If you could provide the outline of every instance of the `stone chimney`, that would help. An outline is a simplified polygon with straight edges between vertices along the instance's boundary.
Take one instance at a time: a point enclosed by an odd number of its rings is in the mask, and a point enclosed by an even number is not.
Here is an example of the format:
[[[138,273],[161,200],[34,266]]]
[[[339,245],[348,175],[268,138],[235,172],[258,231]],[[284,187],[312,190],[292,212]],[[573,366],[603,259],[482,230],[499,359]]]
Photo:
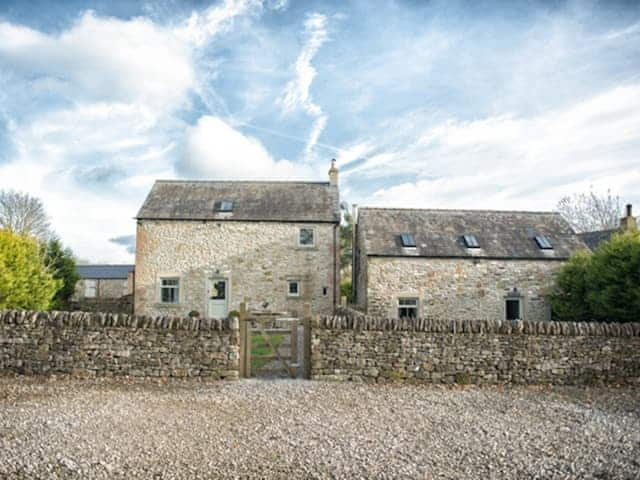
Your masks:
[[[624,231],[637,229],[637,223],[636,218],[632,216],[632,205],[627,203],[626,208],[626,213],[625,217],[621,218],[620,223],[620,229]]]
[[[338,170],[336,166],[336,160],[332,158],[331,165],[331,166],[328,173],[329,177],[330,185],[334,186],[338,186]]]

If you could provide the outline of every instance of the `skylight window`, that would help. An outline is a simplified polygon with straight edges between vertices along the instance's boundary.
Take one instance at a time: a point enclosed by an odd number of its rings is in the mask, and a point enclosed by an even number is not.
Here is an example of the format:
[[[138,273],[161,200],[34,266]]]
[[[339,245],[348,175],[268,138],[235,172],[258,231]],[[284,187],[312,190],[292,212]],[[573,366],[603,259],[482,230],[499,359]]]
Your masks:
[[[403,233],[402,235],[401,233],[401,238],[402,246],[405,247],[416,247],[415,239],[414,238],[412,234],[407,233]]]
[[[219,203],[218,211],[225,212],[229,212],[233,210],[233,202],[228,200],[224,200]]]
[[[553,247],[548,238],[544,236],[535,236],[534,238],[539,248],[544,250],[548,250],[553,249]]]
[[[462,236],[465,244],[467,248],[480,248],[480,245],[475,235],[471,234],[467,234]]]

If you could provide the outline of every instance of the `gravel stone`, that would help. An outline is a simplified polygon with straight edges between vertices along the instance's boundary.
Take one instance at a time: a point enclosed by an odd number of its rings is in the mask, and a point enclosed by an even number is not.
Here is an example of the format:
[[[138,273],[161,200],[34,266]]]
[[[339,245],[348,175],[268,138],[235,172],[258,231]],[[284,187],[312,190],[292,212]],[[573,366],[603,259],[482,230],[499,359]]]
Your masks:
[[[74,379],[33,377],[0,377],[0,478],[18,479],[203,478],[323,478],[352,479],[365,478],[636,479],[640,478],[640,387],[497,387],[339,383],[296,380],[248,380],[224,382],[185,380]]]

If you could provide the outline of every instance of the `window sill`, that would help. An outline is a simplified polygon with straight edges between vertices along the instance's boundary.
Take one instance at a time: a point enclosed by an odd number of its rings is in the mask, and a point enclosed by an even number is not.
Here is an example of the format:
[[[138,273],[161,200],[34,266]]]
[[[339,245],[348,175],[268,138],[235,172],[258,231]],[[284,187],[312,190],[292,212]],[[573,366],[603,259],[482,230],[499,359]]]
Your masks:
[[[178,303],[166,303],[158,302],[153,305],[154,307],[169,308],[181,308],[182,306],[182,304]]]
[[[317,251],[318,249],[318,247],[314,245],[315,246],[303,246],[297,245],[299,246],[295,247],[295,250],[300,251]]]

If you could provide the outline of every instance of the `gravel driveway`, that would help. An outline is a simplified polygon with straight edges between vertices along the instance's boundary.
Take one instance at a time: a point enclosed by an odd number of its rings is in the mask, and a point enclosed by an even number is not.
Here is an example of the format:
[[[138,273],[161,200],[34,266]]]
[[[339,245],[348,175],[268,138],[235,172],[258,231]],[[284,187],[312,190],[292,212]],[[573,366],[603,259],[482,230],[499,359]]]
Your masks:
[[[213,383],[176,381],[172,382],[14,378],[0,377],[0,478],[420,478],[592,478],[607,479],[640,478],[640,389],[627,388],[496,388],[343,384],[292,380],[249,380]]]

